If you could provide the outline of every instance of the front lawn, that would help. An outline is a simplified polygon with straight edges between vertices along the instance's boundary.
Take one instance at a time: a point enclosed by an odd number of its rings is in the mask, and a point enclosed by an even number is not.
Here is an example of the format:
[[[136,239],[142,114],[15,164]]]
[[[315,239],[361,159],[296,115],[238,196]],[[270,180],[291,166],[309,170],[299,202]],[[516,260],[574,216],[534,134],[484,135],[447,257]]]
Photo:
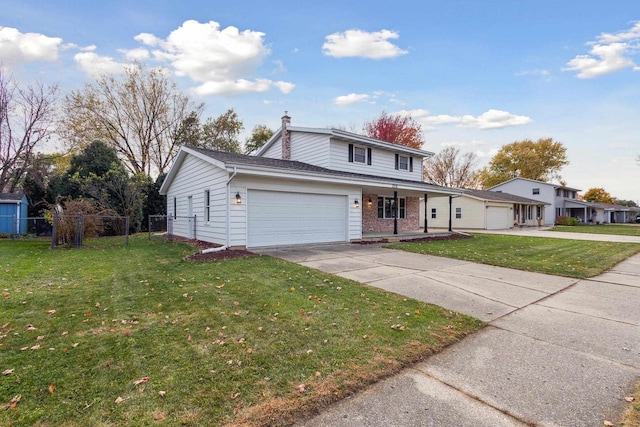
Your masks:
[[[442,256],[493,265],[562,276],[581,278],[592,277],[600,273],[632,255],[640,252],[640,244],[584,241],[549,238],[486,234],[476,234],[474,238],[453,240],[393,244],[388,247],[412,252]]]
[[[621,235],[636,236],[640,236],[640,225],[630,224],[625,225],[619,224],[618,225],[612,224],[604,224],[602,225],[591,225],[569,226],[556,226],[551,229],[551,231],[582,233],[599,234]]]
[[[278,425],[314,411],[435,352],[482,326],[479,320],[267,256],[212,262],[189,262],[183,258],[195,250],[184,244],[151,242],[140,236],[131,238],[129,246],[109,245],[107,240],[92,243],[90,248],[49,250],[47,242],[0,240],[0,406],[0,425],[158,426]]]

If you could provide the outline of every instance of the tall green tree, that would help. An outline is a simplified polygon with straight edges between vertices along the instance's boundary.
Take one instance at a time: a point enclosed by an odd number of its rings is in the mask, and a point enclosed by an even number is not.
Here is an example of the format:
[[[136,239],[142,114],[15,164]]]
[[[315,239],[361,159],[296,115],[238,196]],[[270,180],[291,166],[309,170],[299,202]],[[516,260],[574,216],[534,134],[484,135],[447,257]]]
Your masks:
[[[179,148],[178,131],[186,117],[193,111],[197,113],[202,110],[203,105],[194,105],[187,96],[180,91],[164,70],[157,68],[146,68],[143,64],[137,63],[127,68],[123,76],[103,75],[97,78],[95,82],[87,84],[82,90],[73,91],[66,96],[63,108],[63,117],[59,131],[65,140],[74,148],[83,148],[88,141],[101,140],[114,149],[132,174],[143,173],[150,176],[160,174],[167,170]]]
[[[245,154],[249,154],[255,152],[263,146],[273,135],[274,131],[265,125],[256,125],[253,129],[250,137],[246,139],[244,146],[244,150]]]
[[[563,167],[569,163],[566,156],[566,149],[562,143],[555,141],[551,138],[542,138],[535,141],[527,139],[502,146],[498,153],[492,158],[488,166],[482,169],[480,173],[480,181],[484,187],[488,188],[513,178],[519,177],[548,182],[554,179],[561,180],[560,172]]]
[[[233,108],[231,108],[216,118],[208,118],[201,128],[201,140],[199,146],[209,149],[229,152],[240,153],[240,147],[239,136],[244,127],[242,122]]]

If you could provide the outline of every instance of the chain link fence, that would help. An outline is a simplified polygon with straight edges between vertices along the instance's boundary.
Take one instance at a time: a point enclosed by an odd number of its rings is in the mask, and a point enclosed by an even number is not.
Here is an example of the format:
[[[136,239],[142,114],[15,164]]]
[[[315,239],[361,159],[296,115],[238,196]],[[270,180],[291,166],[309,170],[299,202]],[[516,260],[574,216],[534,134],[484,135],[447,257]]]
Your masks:
[[[128,245],[129,241],[129,217],[115,216],[87,215],[78,214],[76,215],[65,215],[55,214],[52,221],[51,240],[51,247],[54,248],[61,245],[75,247],[83,247],[86,239],[96,238],[117,237],[123,237],[122,244]]]

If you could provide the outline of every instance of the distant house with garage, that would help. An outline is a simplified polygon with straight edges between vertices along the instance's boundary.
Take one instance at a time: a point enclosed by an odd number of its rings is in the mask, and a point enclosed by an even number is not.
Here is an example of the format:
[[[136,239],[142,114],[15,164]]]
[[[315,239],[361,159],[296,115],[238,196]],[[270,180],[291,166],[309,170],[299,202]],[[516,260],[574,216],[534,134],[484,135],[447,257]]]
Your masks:
[[[464,189],[462,194],[451,198],[451,205],[452,217],[449,219],[449,198],[434,198],[427,204],[427,223],[429,228],[448,228],[451,220],[451,226],[456,229],[475,229],[494,230],[507,229],[519,226],[536,226],[544,223],[544,218],[546,203],[541,201],[501,192],[484,190]]]
[[[7,234],[11,235],[22,234],[26,234],[27,232],[28,201],[25,195],[20,193],[0,193],[0,234]]]
[[[586,209],[589,204],[578,199],[577,194],[581,190],[567,186],[518,177],[509,180],[492,187],[488,190],[495,191],[500,191],[511,194],[540,201],[545,203],[545,211],[543,215],[545,225],[554,225],[558,217],[564,216],[577,218],[582,221],[586,221]]]
[[[257,247],[312,243],[357,241],[371,233],[396,234],[407,231],[419,231],[425,217],[420,215],[420,203],[462,194],[459,190],[429,184],[422,181],[422,164],[433,153],[387,142],[335,129],[311,128],[291,126],[290,117],[286,115],[282,118],[282,126],[255,155],[245,155],[188,147],[181,148],[159,192],[167,197],[167,208],[172,234],[187,237],[192,237],[230,247]]]

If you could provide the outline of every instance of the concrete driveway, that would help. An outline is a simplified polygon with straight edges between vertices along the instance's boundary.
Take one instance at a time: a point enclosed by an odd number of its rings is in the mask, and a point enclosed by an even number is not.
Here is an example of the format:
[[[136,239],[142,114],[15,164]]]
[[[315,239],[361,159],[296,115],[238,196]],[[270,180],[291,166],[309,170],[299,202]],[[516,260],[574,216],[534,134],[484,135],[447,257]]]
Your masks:
[[[617,421],[625,406],[624,397],[631,393],[640,378],[640,256],[633,257],[606,273],[588,280],[579,280],[476,264],[470,262],[384,249],[378,245],[338,245],[276,249],[262,252],[344,277],[468,314],[488,322],[486,328],[396,376],[381,382],[350,399],[342,401],[316,417],[298,424],[302,426],[510,426],[532,425],[553,426],[602,426],[604,420]]]

